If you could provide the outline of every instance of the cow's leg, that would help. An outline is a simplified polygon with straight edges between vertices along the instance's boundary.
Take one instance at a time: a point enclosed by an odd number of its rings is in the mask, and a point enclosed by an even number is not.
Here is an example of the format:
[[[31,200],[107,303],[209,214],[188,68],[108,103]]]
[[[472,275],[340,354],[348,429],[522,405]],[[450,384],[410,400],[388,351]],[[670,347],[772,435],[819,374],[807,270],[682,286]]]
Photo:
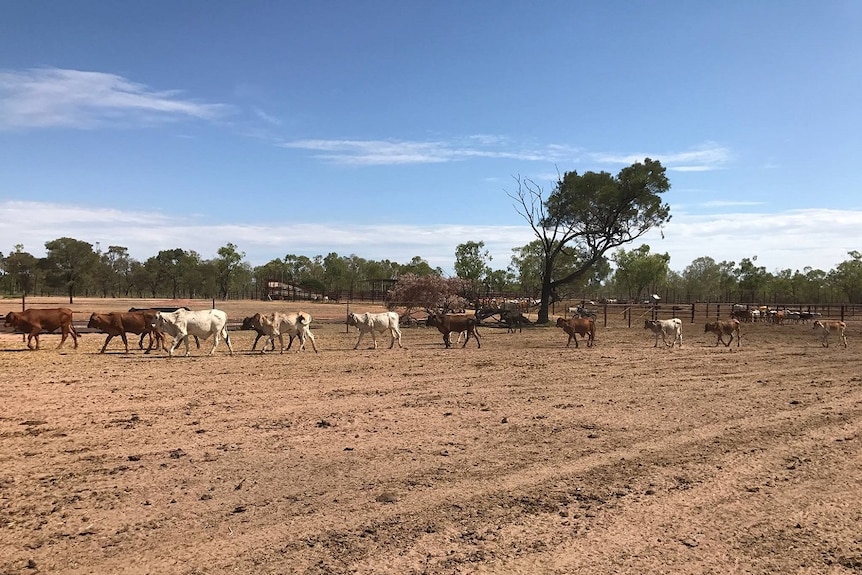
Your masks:
[[[442,337],[444,344],[446,348],[450,348],[451,346],[451,342],[448,331],[442,333]],[[393,337],[393,346],[394,344],[394,335]]]
[[[189,350],[188,346],[187,335],[178,335],[174,337],[174,340],[168,352],[169,353],[169,357],[173,357],[173,355],[176,350],[183,341],[185,341],[186,351],[186,356],[190,355],[189,354]]]
[[[61,327],[61,340],[56,349],[61,349],[66,340],[69,334],[68,329],[65,327]]]
[[[577,332],[571,336],[569,337],[574,340],[576,349],[577,348],[579,348],[578,336]]]
[[[114,336],[110,334],[107,335],[107,336],[104,344],[100,351],[100,353],[105,353],[107,347],[110,341]]]
[[[28,335],[27,340],[27,345],[29,349],[34,350],[39,350],[40,346],[39,335],[39,329],[32,330]],[[32,342],[35,338],[35,349],[32,345]]]
[[[121,332],[121,337],[125,347],[125,354],[129,354],[128,340],[125,332]]]
[[[151,352],[155,339],[156,343],[158,340],[154,336],[153,332],[145,330],[141,332],[139,342],[139,349],[143,349],[141,344],[145,335],[148,335],[148,347],[144,353],[144,354],[148,354]]]
[[[391,337],[392,335],[393,340],[390,345],[390,349],[392,349],[394,345],[394,341],[398,341],[399,349],[404,349],[401,340],[401,333],[400,329],[397,325],[396,327],[390,329]]]
[[[257,332],[257,335],[254,341],[252,346],[251,351],[255,351],[256,347],[257,344],[259,340],[264,334],[260,332]],[[265,343],[264,346],[266,345]]]
[[[355,350],[358,349],[360,343],[364,334],[364,333],[360,328],[359,332],[359,336],[357,342],[354,347],[353,349]]]
[[[672,340],[671,344],[667,344],[667,339],[668,335],[666,331],[662,328],[662,340],[665,346],[668,347],[673,347],[674,343],[674,340]]]
[[[223,329],[223,337],[227,346],[229,350],[229,355],[233,355],[232,343],[231,342],[229,334],[227,330],[227,329],[226,325]]]
[[[376,338],[376,331],[372,328],[370,331],[373,343],[373,347],[375,350],[378,349],[378,344]]]
[[[311,343],[314,352],[318,354],[318,351],[316,347],[315,339],[313,335],[307,327],[303,329],[304,333],[304,337],[308,339]]]
[[[728,347],[730,346],[734,338],[732,331],[729,335],[729,339],[725,346]]]
[[[160,348],[166,352],[168,351],[168,347],[166,343],[166,339],[163,332],[156,330],[155,332],[157,344],[158,344]]]
[[[214,338],[213,341],[213,345],[208,355],[212,356],[214,353],[219,342],[220,337],[219,332],[219,330],[216,330],[213,334]]]

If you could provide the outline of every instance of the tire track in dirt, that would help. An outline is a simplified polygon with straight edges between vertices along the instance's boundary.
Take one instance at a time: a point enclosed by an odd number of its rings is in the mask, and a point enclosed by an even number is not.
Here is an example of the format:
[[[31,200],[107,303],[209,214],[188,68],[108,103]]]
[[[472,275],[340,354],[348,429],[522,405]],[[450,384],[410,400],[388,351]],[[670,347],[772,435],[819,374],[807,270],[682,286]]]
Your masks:
[[[509,474],[477,484],[473,479],[434,489],[434,501],[413,503],[408,495],[391,507],[382,506],[374,523],[346,521],[343,526],[322,532],[292,528],[288,540],[279,538],[277,526],[265,536],[258,532],[245,536],[250,550],[244,560],[276,566],[281,562],[270,550],[291,557],[292,569],[297,569],[296,554],[307,557],[307,569],[317,565],[321,572],[398,573],[447,572],[481,562],[487,567],[498,564],[515,572],[543,572],[545,566],[567,572],[572,563],[553,564],[573,552],[583,532],[610,532],[626,541],[621,534],[631,529],[624,517],[636,517],[659,504],[642,504],[643,499],[662,501],[661,505],[676,509],[678,504],[667,502],[681,492],[704,491],[706,505],[719,501],[747,480],[732,476],[722,479],[721,468],[737,466],[735,459],[745,460],[752,477],[760,477],[767,468],[767,455],[783,449],[797,436],[818,433],[821,437],[859,435],[858,426],[848,430],[848,423],[862,415],[862,397],[858,392],[825,403],[778,413],[766,418],[750,417],[680,432],[668,437],[645,439],[626,448],[586,456],[574,462],[557,461],[514,470]],[[593,541],[610,563],[638,550],[637,545],[627,544],[615,554],[614,550]],[[511,542],[529,540],[544,541],[533,550],[517,548]],[[661,526],[671,521],[661,515],[650,521]],[[840,421],[824,415],[824,411],[842,412]],[[561,530],[561,512],[567,514],[569,526]],[[590,568],[590,560],[577,567]]]

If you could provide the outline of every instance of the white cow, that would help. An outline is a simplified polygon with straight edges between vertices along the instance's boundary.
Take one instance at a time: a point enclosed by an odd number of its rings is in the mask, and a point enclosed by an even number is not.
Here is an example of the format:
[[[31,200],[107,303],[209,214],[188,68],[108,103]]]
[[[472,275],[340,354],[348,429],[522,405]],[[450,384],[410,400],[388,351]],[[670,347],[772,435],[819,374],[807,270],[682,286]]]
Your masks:
[[[392,311],[380,313],[365,313],[359,314],[353,313],[349,313],[347,317],[347,325],[358,327],[359,333],[359,337],[353,349],[357,349],[364,334],[370,332],[374,344],[374,348],[377,349],[376,332],[383,333],[389,331],[391,338],[390,349],[392,349],[397,339],[399,348],[403,348],[401,341],[401,333],[399,325],[400,319],[398,313]]]
[[[189,357],[189,337],[193,336],[205,340],[212,334],[214,337],[213,346],[208,355],[213,355],[219,341],[219,337],[223,337],[232,356],[233,352],[230,338],[226,328],[227,320],[227,314],[223,311],[215,309],[188,311],[182,309],[172,312],[156,312],[154,327],[173,336],[174,341],[169,351],[171,357],[181,342],[185,342],[185,356]]]
[[[673,347],[677,342],[682,348],[682,337],[681,333],[682,325],[682,321],[678,318],[674,318],[663,320],[645,320],[644,329],[650,329],[656,336],[654,347],[657,347],[658,339],[660,335],[664,344],[668,347]],[[672,334],[674,337],[670,344],[667,343],[667,337]]]
[[[251,319],[252,326],[268,336],[274,350],[274,337],[278,336],[280,344],[280,353],[284,353],[284,346],[283,337],[286,333],[291,339],[295,336],[299,338],[300,344],[299,350],[304,350],[306,339],[310,340],[315,353],[318,353],[314,337],[309,328],[311,321],[311,315],[305,312],[291,313],[275,312],[267,315],[255,314]],[[266,346],[264,345],[260,352],[264,354]]]
[[[846,324],[842,321],[825,321],[815,320],[813,323],[813,328],[819,331],[821,338],[821,342],[824,347],[829,347],[829,335],[833,332],[837,333],[839,338],[842,340],[845,348],[847,347],[847,340],[845,334]]]

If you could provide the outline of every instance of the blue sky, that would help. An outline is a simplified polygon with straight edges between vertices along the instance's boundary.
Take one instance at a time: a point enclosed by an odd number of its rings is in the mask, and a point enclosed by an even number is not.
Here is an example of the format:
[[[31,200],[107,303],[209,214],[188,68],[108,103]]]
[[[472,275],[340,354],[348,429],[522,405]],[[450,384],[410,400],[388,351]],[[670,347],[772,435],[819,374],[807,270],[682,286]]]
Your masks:
[[[124,245],[139,261],[176,246],[213,258],[218,248],[232,241],[254,266],[288,254],[339,254],[407,262],[416,254],[451,273],[457,244],[484,240],[496,269],[508,266],[512,249],[534,239],[507,194],[517,191],[517,177],[532,180],[550,193],[558,171],[617,171],[648,156],[668,167],[672,219],[664,228],[627,247],[648,243],[652,251],[671,254],[671,268],[680,272],[697,256],[735,261],[754,256],[767,270],[815,268],[829,270],[862,246],[862,58],[862,3],[855,1],[504,1],[174,2],[61,2],[0,0],[0,251],[7,254],[19,242],[34,255],[44,255],[44,242],[66,235],[101,246]]]

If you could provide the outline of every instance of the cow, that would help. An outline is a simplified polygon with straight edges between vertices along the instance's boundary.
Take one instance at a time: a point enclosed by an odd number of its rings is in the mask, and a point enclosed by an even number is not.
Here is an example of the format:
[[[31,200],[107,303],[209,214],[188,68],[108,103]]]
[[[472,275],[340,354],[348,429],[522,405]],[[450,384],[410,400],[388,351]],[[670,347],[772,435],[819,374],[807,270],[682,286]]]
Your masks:
[[[443,341],[446,348],[450,348],[452,344],[450,338],[451,332],[466,332],[466,337],[461,347],[466,347],[471,335],[475,337],[477,343],[477,347],[481,348],[480,339],[477,330],[478,320],[474,317],[468,316],[464,314],[445,314],[433,313],[428,315],[425,326],[436,327],[443,336]]]
[[[731,312],[731,318],[736,319],[743,322],[752,322],[752,314],[751,310],[740,307],[734,307]]]
[[[141,334],[141,344],[144,336],[150,334],[149,344],[145,354],[149,354],[153,346],[154,339],[157,347],[167,351],[167,347],[164,342],[164,335],[154,327],[156,311],[137,311],[135,312],[128,312],[92,313],[89,320],[87,327],[108,334],[100,353],[104,353],[110,340],[116,336],[120,336],[125,346],[125,354],[129,353],[128,341],[125,333]]]
[[[827,321],[815,320],[813,323],[813,329],[820,332],[822,347],[829,347],[829,335],[834,332],[838,334],[838,336],[843,342],[844,347],[847,348],[847,341],[845,333],[846,325],[844,321]]]
[[[673,318],[664,320],[645,320],[644,328],[652,331],[656,335],[654,347],[657,347],[658,339],[660,335],[666,347],[673,347],[677,342],[682,348],[682,321],[678,318]],[[667,337],[672,334],[674,338],[670,344],[667,343]]]
[[[67,308],[51,308],[47,309],[31,308],[21,312],[9,312],[5,318],[5,324],[27,335],[27,347],[32,350],[38,350],[40,346],[39,334],[43,331],[52,332],[60,328],[62,336],[57,349],[62,347],[68,336],[72,337],[75,350],[78,346],[77,340],[79,336],[72,324],[73,315],[71,310]],[[35,338],[35,349],[31,344]]]
[[[242,330],[252,330],[256,332],[256,336],[252,346],[251,351],[255,351],[258,341],[262,338],[267,336],[264,330],[260,327],[259,320],[256,327],[254,316],[250,316],[244,318],[240,328]],[[274,340],[267,339],[264,345],[271,344],[272,350],[274,350]],[[294,337],[295,336],[291,335],[287,349],[289,350],[292,345]]]
[[[562,317],[557,318],[556,326],[563,329],[568,335],[568,340],[566,346],[568,348],[573,338],[577,349],[579,346],[577,335],[587,336],[587,343],[588,347],[593,347],[595,336],[595,320],[592,318],[582,318],[576,317],[567,319]]]
[[[370,333],[374,344],[374,349],[377,349],[376,332],[380,333],[389,332],[391,338],[390,349],[392,349],[397,339],[399,348],[403,348],[401,341],[401,333],[399,325],[400,319],[399,315],[395,312],[372,313],[349,313],[347,316],[347,326],[356,326],[359,331],[359,337],[353,349],[357,349],[365,333]]]
[[[280,353],[284,353],[283,337],[285,333],[290,337],[288,350],[292,344],[293,338],[298,337],[300,344],[299,350],[304,350],[306,339],[310,340],[315,353],[318,352],[314,338],[309,328],[311,321],[311,315],[304,312],[292,313],[275,312],[265,315],[258,313],[251,317],[249,323],[257,333],[267,335],[274,351],[274,338],[278,336],[280,344]],[[263,345],[261,353],[266,352],[266,344]]]
[[[180,307],[172,306],[174,307],[161,307],[141,308],[133,307],[129,308],[128,312],[150,312],[154,313],[159,311],[164,312],[171,312],[179,310],[191,311],[189,308],[184,306]],[[141,332],[139,340],[139,349],[143,349],[143,340],[148,334],[148,332]],[[200,342],[198,336],[193,336],[195,341],[196,348],[200,350]],[[152,345],[153,335],[149,333],[150,337],[150,345]],[[163,340],[163,333],[162,338]]]
[[[500,313],[501,321],[507,326],[507,333],[514,333],[517,330],[522,333],[522,325],[528,325],[532,322],[520,312],[507,311],[505,310]]]
[[[227,328],[227,315],[224,311],[213,309],[192,311],[180,310],[172,312],[156,312],[154,327],[173,336],[174,340],[173,344],[169,350],[169,356],[173,358],[173,353],[181,343],[185,342],[185,356],[189,357],[189,344],[188,340],[191,335],[206,340],[210,335],[214,336],[213,346],[208,355],[213,354],[218,344],[220,336],[224,338],[231,356],[233,351]]]
[[[740,333],[740,322],[736,319],[732,319],[705,323],[705,333],[711,332],[717,334],[718,338],[716,344],[722,343],[727,347],[729,347],[733,340],[734,334],[735,332],[737,339],[737,347],[739,347],[741,338]],[[730,337],[727,343],[724,342],[723,335],[729,335]]]

